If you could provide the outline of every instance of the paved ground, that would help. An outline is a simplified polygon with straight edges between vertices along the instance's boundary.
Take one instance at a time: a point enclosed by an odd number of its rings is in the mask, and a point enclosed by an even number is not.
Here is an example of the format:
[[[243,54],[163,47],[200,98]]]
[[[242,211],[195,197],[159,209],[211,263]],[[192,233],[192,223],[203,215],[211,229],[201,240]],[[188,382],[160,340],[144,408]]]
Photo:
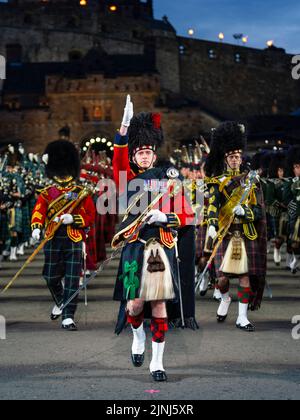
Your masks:
[[[217,305],[211,298],[211,292],[206,298],[197,300],[197,317],[201,326],[199,332],[185,331],[171,331],[168,336],[166,359],[165,363],[169,377],[169,383],[157,386],[150,381],[148,372],[149,352],[147,354],[145,367],[135,370],[131,365],[129,358],[131,339],[129,331],[117,338],[113,333],[118,306],[111,299],[116,263],[94,282],[89,291],[89,308],[80,305],[77,318],[80,329],[79,333],[66,333],[60,330],[60,324],[49,322],[49,314],[52,304],[41,274],[42,257],[39,257],[7,294],[0,296],[0,314],[7,318],[7,340],[0,340],[0,399],[92,399],[151,400],[232,399],[300,399],[300,341],[292,338],[292,317],[300,313],[300,275],[294,276],[270,264],[268,280],[273,289],[274,297],[272,302],[266,297],[262,310],[250,316],[257,328],[256,334],[242,333],[235,328],[236,302],[232,305],[230,317],[225,325],[218,325],[215,320]],[[24,259],[14,264],[6,263],[0,273],[0,285],[6,284]],[[146,392],[153,389],[160,392],[153,394]],[[150,349],[150,336],[148,332],[148,348]]]

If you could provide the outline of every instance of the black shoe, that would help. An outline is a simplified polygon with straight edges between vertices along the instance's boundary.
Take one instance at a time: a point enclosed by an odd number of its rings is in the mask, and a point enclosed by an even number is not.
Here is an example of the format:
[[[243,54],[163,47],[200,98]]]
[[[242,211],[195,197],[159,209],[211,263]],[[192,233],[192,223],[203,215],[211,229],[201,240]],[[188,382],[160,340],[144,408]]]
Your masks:
[[[59,310],[58,306],[55,306],[52,310],[52,312],[50,316],[51,321],[55,321],[59,319],[62,315],[62,311],[60,314],[55,314],[54,311],[58,312],[56,311]]]
[[[78,329],[75,323],[73,323],[69,325],[62,325],[62,328],[63,330],[73,332],[78,331]]]
[[[55,321],[59,319],[61,315],[54,315],[52,313],[50,317],[51,321]]]
[[[168,379],[166,373],[163,371],[157,371],[155,372],[151,372],[151,375],[154,381],[157,382],[166,382]]]
[[[142,355],[135,355],[131,354],[132,364],[133,362],[134,367],[142,367],[144,363],[145,356],[144,352]]]
[[[236,327],[241,330],[247,332],[255,332],[256,329],[255,326],[250,323],[249,324],[243,327],[239,324],[236,324]]]
[[[217,314],[217,321],[220,323],[224,323],[226,320],[228,315],[222,316]]]

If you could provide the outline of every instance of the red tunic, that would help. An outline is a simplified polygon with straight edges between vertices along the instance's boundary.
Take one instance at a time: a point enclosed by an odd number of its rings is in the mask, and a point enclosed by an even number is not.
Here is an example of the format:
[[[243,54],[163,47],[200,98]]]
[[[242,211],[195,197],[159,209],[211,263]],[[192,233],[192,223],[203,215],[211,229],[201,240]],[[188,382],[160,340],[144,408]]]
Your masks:
[[[83,190],[83,187],[73,185],[67,188],[63,188],[56,186],[50,186],[42,191],[33,210],[31,225],[32,229],[40,228],[41,229],[46,228],[46,236],[52,239],[51,233],[54,226],[54,220],[57,214],[61,215],[68,214],[74,202],[69,203],[70,198],[64,197],[67,193],[72,200]],[[88,228],[93,224],[95,217],[95,207],[92,198],[89,196],[82,201],[72,214],[75,222],[71,225],[68,225],[67,230],[68,237],[74,242],[79,242],[85,239],[84,229]]]
[[[190,204],[184,194],[182,188],[176,196],[168,201],[166,201],[164,196],[159,203],[153,209],[159,209],[168,216],[168,223],[167,227],[183,227],[189,225],[194,224],[194,213]],[[134,172],[130,166],[128,142],[128,136],[122,136],[117,132],[115,139],[114,149],[113,168],[114,180],[118,188],[120,189],[119,193],[122,193],[128,182],[134,179],[138,174]],[[120,175],[122,172],[127,174],[127,181],[126,183],[121,179]],[[170,187],[169,192],[172,192],[172,187]]]

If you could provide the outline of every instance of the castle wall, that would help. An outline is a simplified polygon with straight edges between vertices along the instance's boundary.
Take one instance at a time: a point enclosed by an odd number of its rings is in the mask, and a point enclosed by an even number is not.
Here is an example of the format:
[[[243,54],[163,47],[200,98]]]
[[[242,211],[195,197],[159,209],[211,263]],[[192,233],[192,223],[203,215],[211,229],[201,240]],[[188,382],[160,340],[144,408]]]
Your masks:
[[[291,57],[280,50],[267,50],[263,51],[254,49],[218,43],[179,38],[180,50],[180,65],[181,91],[190,98],[198,101],[208,109],[221,115],[225,118],[241,118],[253,115],[284,113],[289,113],[299,107],[300,84],[292,79],[291,70]],[[239,62],[235,62],[239,53]]]

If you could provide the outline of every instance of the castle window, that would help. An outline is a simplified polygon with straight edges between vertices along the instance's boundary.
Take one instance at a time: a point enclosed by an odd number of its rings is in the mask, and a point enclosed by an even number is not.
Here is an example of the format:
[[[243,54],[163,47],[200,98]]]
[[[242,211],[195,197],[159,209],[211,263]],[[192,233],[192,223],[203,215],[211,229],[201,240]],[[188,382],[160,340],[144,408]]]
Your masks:
[[[89,122],[90,120],[88,110],[85,106],[84,108],[83,106],[82,111],[83,122]]]
[[[83,55],[82,54],[81,52],[77,50],[72,50],[74,51],[69,52],[69,61],[72,62],[80,61],[81,60]]]
[[[211,49],[209,49],[208,54],[209,59],[210,59],[212,60],[217,58],[217,54],[216,54],[215,50]]]
[[[242,54],[238,53],[235,53],[234,55],[234,59],[235,63],[239,64],[241,63],[245,63],[245,58]]]
[[[179,51],[180,55],[184,55],[186,52],[186,47],[184,45],[180,45],[179,47]]]
[[[95,106],[93,110],[93,119],[96,120],[101,120],[102,118],[102,110],[100,106]]]
[[[111,122],[112,120],[112,108],[110,107],[106,107],[105,110],[105,121],[107,122]]]

